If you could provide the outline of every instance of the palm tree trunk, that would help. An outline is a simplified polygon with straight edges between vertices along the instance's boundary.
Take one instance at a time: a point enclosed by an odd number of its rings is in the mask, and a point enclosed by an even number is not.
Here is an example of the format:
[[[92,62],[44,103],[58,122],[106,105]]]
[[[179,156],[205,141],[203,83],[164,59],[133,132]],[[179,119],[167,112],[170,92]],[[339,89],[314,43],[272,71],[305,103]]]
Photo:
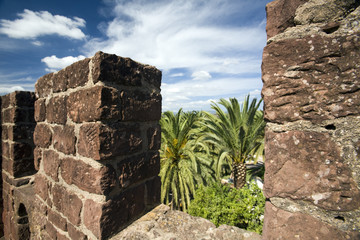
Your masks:
[[[242,188],[245,185],[246,181],[246,167],[245,163],[235,163],[235,161],[232,165],[232,168],[234,180],[234,187],[238,189]]]

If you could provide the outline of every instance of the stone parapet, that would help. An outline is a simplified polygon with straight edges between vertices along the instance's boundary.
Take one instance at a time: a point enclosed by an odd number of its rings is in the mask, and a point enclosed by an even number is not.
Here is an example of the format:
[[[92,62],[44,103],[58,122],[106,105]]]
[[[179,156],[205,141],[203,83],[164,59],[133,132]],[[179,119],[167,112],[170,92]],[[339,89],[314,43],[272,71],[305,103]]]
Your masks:
[[[359,1],[351,0],[342,1],[334,0],[325,1],[319,0],[294,0],[290,1],[276,0],[267,5],[267,23],[268,43],[263,52],[262,77],[264,84],[262,94],[264,101],[264,113],[267,124],[265,136],[265,151],[266,165],[264,191],[267,198],[263,235],[263,239],[360,239],[360,160],[359,156],[360,122],[360,44],[360,13]]]

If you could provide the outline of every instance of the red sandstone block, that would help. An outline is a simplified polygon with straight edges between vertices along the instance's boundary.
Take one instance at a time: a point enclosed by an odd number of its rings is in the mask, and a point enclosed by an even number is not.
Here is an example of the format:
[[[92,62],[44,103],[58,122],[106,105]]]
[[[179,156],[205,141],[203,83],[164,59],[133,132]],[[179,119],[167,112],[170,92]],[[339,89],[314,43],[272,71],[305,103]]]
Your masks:
[[[78,144],[78,153],[83,156],[91,158],[95,160],[101,160],[125,154],[135,153],[142,149],[142,144],[141,133],[138,125],[136,124],[129,125],[122,123],[115,123],[106,125],[97,123],[90,123],[84,124],[80,127],[79,139]]]
[[[10,126],[7,128],[8,132],[6,137],[10,140],[15,141],[24,140],[33,141],[33,136],[35,125],[36,124],[30,124],[20,123],[13,126]]]
[[[55,184],[52,189],[53,201],[53,203],[57,210],[65,215],[71,223],[77,226],[80,224],[81,219],[80,215],[82,207],[82,202],[80,198],[74,193],[62,186],[57,184]]]
[[[279,133],[266,130],[265,148],[267,165],[266,165],[264,193],[267,198],[278,197],[310,201],[315,205],[328,210],[339,211],[350,211],[360,208],[360,192],[349,168],[340,154],[340,149],[328,133],[322,133],[306,131],[291,131]]]
[[[51,207],[52,205],[52,203],[49,196],[49,192],[51,192],[52,188],[52,186],[50,182],[42,175],[38,173],[38,174],[35,175],[34,187],[35,193]],[[40,204],[39,207],[41,207]]]
[[[65,158],[61,160],[60,166],[61,170],[61,175],[65,182],[69,184],[73,184],[85,191],[98,194],[103,194],[107,195],[116,185],[116,174],[114,169],[110,166],[102,166],[101,168],[97,169],[88,164],[84,163],[83,161],[72,158]]]
[[[69,224],[68,225],[68,233],[71,239],[82,240],[86,240],[88,239],[87,236],[80,231],[77,230],[73,225]]]
[[[37,99],[39,100],[35,101],[34,108],[34,118],[36,122],[41,122],[45,121],[46,117],[46,108],[45,99]]]
[[[160,170],[160,164],[159,153],[153,153],[143,154],[131,157],[122,161],[117,164],[117,169],[119,180],[120,187],[125,188],[129,186],[137,183],[144,180],[158,175]]]
[[[275,42],[269,44],[264,48],[262,70],[262,79],[264,83],[262,94],[264,101],[265,108],[264,117],[269,121],[278,123],[291,122],[299,120],[308,120],[314,123],[318,123],[327,120],[342,117],[360,114],[360,100],[358,91],[360,83],[360,71],[358,65],[360,54],[360,41],[358,41],[360,34],[358,33],[351,36],[343,36],[331,37],[331,35],[325,36],[310,36],[299,39],[288,39]],[[311,54],[309,54],[309,49],[312,49]]]
[[[2,141],[2,156],[3,160],[5,157],[8,161],[9,160],[11,159],[10,154],[10,146],[8,142],[6,142]],[[3,165],[3,169],[7,170],[5,169],[8,169],[4,167],[4,165]]]
[[[56,238],[57,236],[57,231],[53,225],[49,222],[47,222],[45,228],[46,232],[47,232],[51,239],[58,239]]]
[[[48,220],[55,226],[64,231],[67,231],[67,220],[65,219],[60,215],[54,211],[53,210],[49,210],[48,213]]]
[[[124,91],[121,93],[123,121],[155,121],[160,120],[161,116],[161,95],[156,93],[152,93],[144,92],[136,90],[137,91]]]
[[[59,97],[55,97],[51,98],[47,106],[46,107],[46,119],[51,123],[65,124],[67,120],[67,106],[66,104],[67,96],[57,96]]]
[[[120,119],[121,117],[120,106],[121,108],[121,102],[118,91],[116,89],[102,86],[94,86],[93,88],[78,91],[70,94],[70,95],[67,101],[68,111],[69,117],[75,122],[87,122],[100,120],[105,119]]]
[[[151,150],[159,150],[161,145],[161,129],[159,124],[156,125],[156,126],[148,128],[147,132],[148,142],[148,149]]]
[[[161,180],[159,176],[157,176],[152,179],[146,182],[146,204],[148,207],[152,207],[157,205],[160,204],[161,186]]]
[[[42,157],[42,150],[40,148],[36,147],[34,150],[34,167],[37,172],[40,168],[41,161]]]
[[[26,158],[27,159],[31,158],[32,160],[33,158],[33,151],[34,147],[32,143],[20,142],[15,142],[11,144],[10,145],[10,156],[14,162],[15,161],[22,160]]]
[[[266,202],[265,207],[265,217],[263,231],[263,239],[276,239],[280,236],[284,239],[360,239],[360,233],[355,231],[344,232],[337,228],[329,224],[322,222],[314,217],[303,213],[297,212],[288,212],[278,208],[273,205],[269,202]]]
[[[10,105],[10,94],[6,94],[8,95],[1,96],[1,109],[5,109],[9,107]]]
[[[48,74],[47,74],[38,79],[36,83],[35,84],[35,93],[38,98],[43,98],[48,96],[51,92],[53,84],[52,78],[55,73],[50,73]]]
[[[52,150],[44,150],[43,155],[43,160],[42,158],[43,164],[44,172],[49,176],[56,181],[58,181],[58,171],[60,163],[59,155],[54,151]]]
[[[52,140],[54,148],[57,150],[66,154],[70,154],[74,155],[76,150],[75,149],[76,138],[75,135],[74,131],[74,127],[67,125],[65,126],[57,126],[53,127],[53,136]]]
[[[37,124],[34,131],[34,142],[36,146],[43,148],[47,148],[50,146],[52,138],[52,133],[49,127],[45,124]]]

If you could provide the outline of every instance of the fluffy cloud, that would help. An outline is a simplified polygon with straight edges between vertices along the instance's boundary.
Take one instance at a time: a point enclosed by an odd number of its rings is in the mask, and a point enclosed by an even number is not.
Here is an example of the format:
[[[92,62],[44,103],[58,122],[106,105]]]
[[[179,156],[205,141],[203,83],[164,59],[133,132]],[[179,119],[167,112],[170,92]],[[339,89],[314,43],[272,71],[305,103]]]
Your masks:
[[[207,80],[211,78],[211,77],[210,73],[209,73],[205,71],[198,71],[193,73],[192,72],[191,78],[192,76],[193,80]]]
[[[86,57],[82,55],[81,55],[77,57],[69,56],[61,58],[59,58],[54,55],[50,56],[49,58],[49,56],[42,59],[40,60],[43,62],[47,65],[48,68],[44,69],[49,72],[53,72],[61,69],[64,68],[73,63],[83,59]]]
[[[133,58],[141,62],[151,64],[163,70],[178,68],[189,68],[193,71],[199,71],[229,73],[235,74],[259,71],[261,51],[267,40],[263,25],[259,22],[253,26],[245,26],[233,21],[236,14],[245,14],[252,5],[257,5],[251,1],[220,1],[216,0],[200,1],[183,0],[179,1],[134,1],[116,1],[113,13],[116,17],[107,24],[101,24],[102,31],[107,35],[102,39],[92,39],[85,45],[85,52],[90,55],[99,50]],[[257,56],[253,57],[255,52]]]
[[[19,18],[12,21],[3,19],[0,20],[0,33],[5,34],[10,38],[25,39],[34,39],[41,36],[50,35],[57,35],[74,39],[85,39],[85,34],[79,29],[86,26],[85,20],[77,17],[72,18],[68,18],[64,16],[57,15],[53,15],[46,11],[35,12],[30,10],[25,9],[23,13],[18,14]]]

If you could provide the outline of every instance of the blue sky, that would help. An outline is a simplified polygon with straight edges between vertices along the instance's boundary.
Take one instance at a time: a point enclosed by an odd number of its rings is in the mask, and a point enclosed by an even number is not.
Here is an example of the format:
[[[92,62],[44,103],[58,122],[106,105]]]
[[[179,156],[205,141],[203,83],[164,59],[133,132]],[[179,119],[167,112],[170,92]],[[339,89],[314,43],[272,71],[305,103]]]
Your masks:
[[[125,57],[129,57],[137,61],[155,66],[163,72],[161,92],[163,97],[163,111],[170,110],[176,111],[181,107],[185,110],[209,110],[211,102],[223,98],[235,97],[241,100],[249,93],[253,96],[259,98],[262,85],[261,78],[261,62],[262,50],[266,43],[265,22],[265,5],[272,0],[135,0],[71,0],[0,0],[0,95],[17,90],[26,90],[33,91],[36,80],[47,73],[59,70],[74,62],[91,56],[99,50]]]

